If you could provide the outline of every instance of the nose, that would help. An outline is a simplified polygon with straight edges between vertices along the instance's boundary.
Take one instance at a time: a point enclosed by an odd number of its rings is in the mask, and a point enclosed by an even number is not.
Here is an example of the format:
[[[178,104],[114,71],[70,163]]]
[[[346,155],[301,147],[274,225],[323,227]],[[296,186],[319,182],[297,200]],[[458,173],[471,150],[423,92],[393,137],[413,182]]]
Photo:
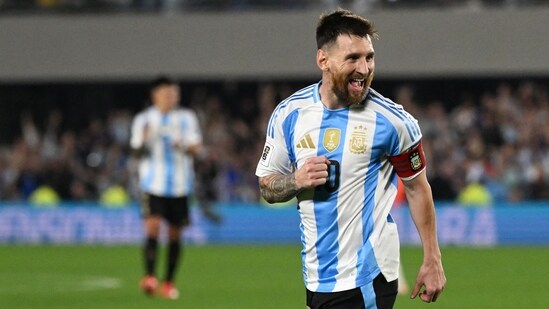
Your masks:
[[[361,58],[358,62],[357,60],[356,72],[366,76],[368,74],[369,70],[368,62],[365,58]]]

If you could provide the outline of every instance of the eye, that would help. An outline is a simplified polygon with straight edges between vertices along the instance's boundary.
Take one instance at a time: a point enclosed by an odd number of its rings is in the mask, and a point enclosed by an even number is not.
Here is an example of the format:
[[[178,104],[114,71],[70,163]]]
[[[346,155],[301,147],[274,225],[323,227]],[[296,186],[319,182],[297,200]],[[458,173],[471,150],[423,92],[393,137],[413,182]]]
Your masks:
[[[359,60],[360,59],[360,55],[355,53],[351,54],[350,54],[345,57],[347,61],[351,62],[355,62]]]

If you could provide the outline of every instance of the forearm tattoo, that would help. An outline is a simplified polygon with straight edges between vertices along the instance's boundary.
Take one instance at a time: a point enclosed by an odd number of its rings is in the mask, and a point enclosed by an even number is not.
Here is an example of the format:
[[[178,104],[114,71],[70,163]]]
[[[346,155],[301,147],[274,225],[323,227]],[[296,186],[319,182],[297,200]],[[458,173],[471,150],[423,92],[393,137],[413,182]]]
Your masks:
[[[264,177],[260,179],[260,191],[263,197],[266,201],[270,203],[285,202],[291,199],[297,195],[300,191],[296,184],[295,178],[293,173],[288,175],[272,175]]]

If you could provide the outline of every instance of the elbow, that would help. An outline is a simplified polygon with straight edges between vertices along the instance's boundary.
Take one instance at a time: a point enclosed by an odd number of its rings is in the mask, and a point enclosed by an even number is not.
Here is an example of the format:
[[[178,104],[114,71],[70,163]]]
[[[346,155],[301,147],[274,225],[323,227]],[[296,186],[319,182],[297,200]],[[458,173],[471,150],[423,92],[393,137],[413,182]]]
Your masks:
[[[274,194],[273,194],[269,191],[262,188],[260,188],[261,197],[268,203],[270,204],[287,202],[288,201],[292,198],[290,197],[279,196]]]
[[[264,196],[263,194],[263,199],[269,204],[273,204],[279,202],[277,201],[276,200],[276,199],[268,197],[269,196]]]
[[[262,188],[260,188],[260,192],[261,196],[267,203],[271,204],[279,202],[272,194],[270,194]]]

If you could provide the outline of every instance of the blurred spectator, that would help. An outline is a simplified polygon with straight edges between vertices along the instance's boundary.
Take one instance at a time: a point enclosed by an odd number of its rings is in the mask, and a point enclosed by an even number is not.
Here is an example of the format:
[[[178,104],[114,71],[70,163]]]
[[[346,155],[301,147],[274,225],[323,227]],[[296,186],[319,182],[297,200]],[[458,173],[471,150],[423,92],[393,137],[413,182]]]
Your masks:
[[[126,190],[123,186],[119,185],[115,185],[108,187],[105,191],[101,193],[99,200],[100,204],[106,207],[114,208],[128,206],[131,200]]]
[[[221,216],[214,210],[214,205],[218,200],[218,187],[216,184],[216,179],[218,175],[217,159],[213,158],[215,151],[209,150],[208,153],[210,154],[208,158],[200,159],[196,160],[194,165],[196,176],[196,187],[195,192],[197,201],[205,217],[216,223],[220,223],[222,220]]]
[[[403,105],[419,120],[424,136],[423,140],[429,166],[427,170],[435,199],[452,201],[477,184],[482,184],[482,189],[493,202],[535,200],[549,200],[549,111],[548,88],[544,83],[523,81],[513,84],[503,82],[493,87],[488,83],[475,93],[469,91],[456,95],[424,99],[420,82],[395,86],[395,102]],[[53,107],[41,123],[39,115],[30,111],[21,111],[19,133],[11,143],[0,147],[0,196],[5,200],[27,199],[34,190],[47,182],[63,200],[99,200],[102,193],[116,185],[121,185],[132,200],[137,200],[137,185],[130,174],[136,170],[135,163],[128,155],[127,147],[130,119],[140,106],[121,106],[113,102],[111,109],[89,119],[86,112],[77,122],[71,114],[72,124],[65,123],[67,109]],[[272,111],[281,99],[305,84],[286,82],[229,82],[220,82],[188,84],[189,104],[196,111],[204,133],[204,142],[208,155],[196,161],[197,185],[197,201],[207,209],[216,202],[257,202],[259,198],[253,165],[262,148],[261,141]]]
[[[490,193],[486,187],[482,184],[478,182],[474,182],[469,184],[465,187],[461,191],[458,196],[458,202],[463,205],[470,206],[489,206],[492,202],[492,197]]]
[[[364,12],[381,9],[420,8],[434,7],[439,8],[463,8],[469,10],[478,10],[488,7],[494,7],[517,8],[547,4],[546,0],[324,0],[320,1],[304,0],[0,0],[0,12],[54,12],[59,11],[72,13],[87,12],[103,13],[108,12],[150,12],[163,13],[184,10],[238,11],[247,10],[291,10],[320,9],[325,10],[343,7],[359,12]]]
[[[51,187],[47,185],[41,185],[33,191],[29,197],[29,201],[32,205],[42,207],[53,207],[57,205],[61,200],[61,199],[55,190]]]
[[[16,186],[19,192],[18,196],[27,199],[36,189],[42,185],[44,176],[43,172],[44,168],[38,153],[28,148],[26,144],[22,141],[19,141],[16,146],[14,154],[12,158],[12,163],[16,170]]]

